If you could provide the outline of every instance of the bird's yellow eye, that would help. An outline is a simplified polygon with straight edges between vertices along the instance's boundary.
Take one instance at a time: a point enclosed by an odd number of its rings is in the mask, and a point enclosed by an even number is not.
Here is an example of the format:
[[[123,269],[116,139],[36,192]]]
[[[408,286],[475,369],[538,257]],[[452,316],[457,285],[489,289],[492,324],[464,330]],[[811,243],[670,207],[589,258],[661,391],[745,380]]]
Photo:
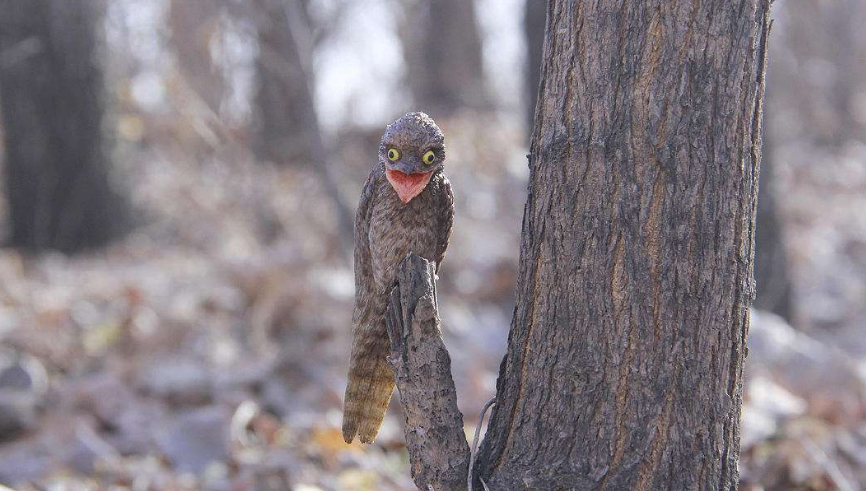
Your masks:
[[[436,161],[436,157],[435,153],[431,150],[429,150],[423,155],[422,159],[425,164],[429,165],[435,162]]]
[[[400,153],[397,149],[392,148],[388,150],[387,155],[390,161],[398,161],[400,158]]]

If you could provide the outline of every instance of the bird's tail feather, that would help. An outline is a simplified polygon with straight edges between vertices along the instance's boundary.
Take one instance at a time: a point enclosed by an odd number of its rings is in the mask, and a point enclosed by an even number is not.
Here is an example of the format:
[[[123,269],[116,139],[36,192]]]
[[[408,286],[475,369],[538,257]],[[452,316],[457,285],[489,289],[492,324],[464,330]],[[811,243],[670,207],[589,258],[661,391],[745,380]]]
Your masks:
[[[353,344],[348,381],[345,396],[342,433],[345,441],[351,443],[356,433],[362,443],[372,443],[378,433],[394,389],[394,374],[386,358],[390,347],[388,336],[356,336]]]

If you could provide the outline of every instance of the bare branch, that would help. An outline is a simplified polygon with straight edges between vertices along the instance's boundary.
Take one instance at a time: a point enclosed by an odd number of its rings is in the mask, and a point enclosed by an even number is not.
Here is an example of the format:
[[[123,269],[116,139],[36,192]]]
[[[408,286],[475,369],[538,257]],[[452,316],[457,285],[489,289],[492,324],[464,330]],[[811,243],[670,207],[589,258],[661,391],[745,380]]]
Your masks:
[[[410,253],[403,261],[398,269],[395,286],[391,293],[386,321],[392,348],[389,360],[394,370],[396,382],[406,420],[405,433],[410,459],[412,476],[419,489],[426,490],[430,488],[440,491],[465,491],[470,454],[463,428],[463,418],[457,406],[456,393],[450,369],[450,357],[442,341],[436,301],[435,278],[435,264]]]

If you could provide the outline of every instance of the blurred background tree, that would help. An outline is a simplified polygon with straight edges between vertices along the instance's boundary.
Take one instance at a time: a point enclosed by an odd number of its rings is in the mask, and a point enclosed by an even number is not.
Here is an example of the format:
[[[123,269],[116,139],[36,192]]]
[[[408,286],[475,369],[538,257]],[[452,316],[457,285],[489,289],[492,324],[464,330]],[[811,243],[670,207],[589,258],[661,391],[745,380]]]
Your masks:
[[[220,22],[224,11],[222,0],[202,0],[196,1],[174,0],[169,3],[167,18],[171,44],[178,61],[178,67],[189,86],[190,92],[196,94],[205,108],[215,114],[219,114],[227,89],[223,74],[213,55],[212,47],[220,29]]]
[[[325,151],[314,98],[315,77],[313,71],[313,54],[315,45],[312,24],[306,0],[257,0],[253,15],[253,23],[256,29],[259,52],[256,61],[257,85],[255,97],[254,146],[259,158],[281,163],[314,162],[319,166]]]
[[[313,60],[316,38],[307,0],[255,0],[249,14],[255,29],[258,46],[258,55],[256,59],[256,84],[253,119],[253,148],[258,158],[284,165],[292,163],[309,165],[316,169],[338,212],[338,224],[346,249],[351,247],[354,218],[334,174],[334,153],[325,143],[315,102],[315,77]]]
[[[757,292],[753,307],[777,314],[788,321],[792,321],[792,287],[787,256],[785,236],[777,205],[773,144],[773,139],[764,137],[763,142],[762,158],[760,168],[759,191],[755,238],[754,274]]]
[[[0,4],[0,108],[5,131],[5,180],[10,222],[9,244],[30,251],[52,249],[64,252],[75,252],[105,244],[120,233],[125,223],[124,201],[113,191],[109,177],[110,169],[103,142],[103,86],[102,71],[98,57],[96,31],[100,22],[91,0],[52,1],[48,0],[10,0]]]
[[[547,15],[548,0],[526,0],[524,8],[523,25],[525,43],[526,61],[524,72],[524,96],[526,116],[527,133],[531,133],[533,125],[540,83],[544,38]]]
[[[405,2],[405,9],[399,25],[409,84],[415,105],[435,116],[449,116],[459,109],[483,109],[489,104],[482,61],[482,50],[474,1],[456,0],[443,0],[434,2],[422,1]]]
[[[851,171],[862,166],[862,149],[866,143],[866,40],[861,29],[854,28],[866,14],[866,4],[857,0],[827,2],[806,0],[777,4],[767,79],[768,84],[762,171],[756,250],[757,307],[775,312],[805,330],[828,329],[845,345],[852,346],[861,344],[849,342],[859,329],[850,327],[866,320],[866,307],[854,298],[861,296],[858,278],[865,274],[859,236],[864,226],[854,215],[853,198],[863,192],[859,171]]]

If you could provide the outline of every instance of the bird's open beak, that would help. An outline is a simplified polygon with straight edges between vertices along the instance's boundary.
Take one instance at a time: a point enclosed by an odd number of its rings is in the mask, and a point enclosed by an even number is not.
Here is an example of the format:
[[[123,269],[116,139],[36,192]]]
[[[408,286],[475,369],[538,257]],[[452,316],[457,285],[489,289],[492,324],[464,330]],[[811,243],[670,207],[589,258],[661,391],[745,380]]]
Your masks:
[[[410,201],[424,190],[432,175],[432,172],[407,174],[396,170],[386,169],[386,177],[397,193],[399,198],[404,204]]]

